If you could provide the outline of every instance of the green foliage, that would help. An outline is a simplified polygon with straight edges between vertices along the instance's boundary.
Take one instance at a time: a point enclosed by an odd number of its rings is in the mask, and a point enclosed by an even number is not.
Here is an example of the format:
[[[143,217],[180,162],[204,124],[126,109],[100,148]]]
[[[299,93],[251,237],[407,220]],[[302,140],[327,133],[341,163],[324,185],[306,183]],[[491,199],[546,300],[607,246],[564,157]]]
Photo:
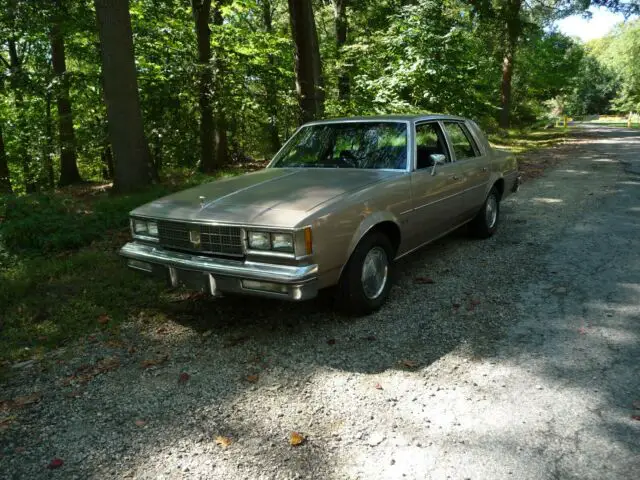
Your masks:
[[[614,98],[619,87],[614,74],[612,70],[600,63],[596,58],[591,55],[587,55],[580,64],[580,72],[575,81],[573,90],[568,96],[565,108],[567,114],[574,117],[579,116],[608,113],[611,108],[611,103]]]
[[[494,128],[500,104],[500,86],[505,34],[504,23],[509,17],[508,1],[496,0],[473,2],[462,0],[369,0],[347,2],[348,38],[341,53],[336,50],[334,6],[329,0],[314,3],[326,89],[326,115],[333,116],[428,111],[472,116],[485,127]],[[215,77],[221,79],[210,93],[216,112],[226,113],[232,159],[269,158],[274,152],[273,127],[282,142],[297,127],[297,102],[287,3],[283,0],[237,0],[223,3],[223,25],[210,24],[215,60],[210,67]],[[154,163],[161,173],[183,168],[193,169],[199,160],[197,54],[191,3],[180,0],[130,0],[138,80],[146,134]],[[50,64],[49,30],[53,4],[39,0],[0,0],[0,107],[0,114],[14,192],[24,193],[28,183],[47,190],[45,161],[51,158],[58,174],[56,103],[51,104],[55,83]],[[543,116],[545,101],[566,93],[578,73],[575,65],[581,49],[563,35],[544,33],[544,24],[557,16],[586,7],[578,2],[538,0],[524,3],[518,20],[519,38],[514,79],[513,111],[516,124],[525,125]],[[79,165],[83,179],[101,181],[108,175],[107,162],[109,151],[95,15],[92,0],[62,1],[68,12],[62,26],[65,43]],[[338,78],[346,71],[352,83],[349,101],[338,101]],[[21,68],[9,68],[9,40],[16,41]],[[269,28],[263,15],[265,2],[270,6],[273,19]],[[631,72],[633,65],[627,60],[625,68]]]
[[[79,248],[89,244],[93,241],[103,239],[110,230],[127,228],[128,222],[128,212],[137,206],[167,193],[166,187],[158,187],[139,194],[112,198],[106,196],[97,200],[88,201],[84,199],[62,194],[37,194],[5,198],[1,208],[4,212],[4,220],[0,225],[0,237],[5,251],[11,254],[45,255]]]
[[[595,57],[605,66],[613,72],[619,83],[617,94],[613,102],[614,110],[619,112],[640,111],[640,61],[640,20],[634,20],[618,26],[611,35],[591,44],[591,48]]]

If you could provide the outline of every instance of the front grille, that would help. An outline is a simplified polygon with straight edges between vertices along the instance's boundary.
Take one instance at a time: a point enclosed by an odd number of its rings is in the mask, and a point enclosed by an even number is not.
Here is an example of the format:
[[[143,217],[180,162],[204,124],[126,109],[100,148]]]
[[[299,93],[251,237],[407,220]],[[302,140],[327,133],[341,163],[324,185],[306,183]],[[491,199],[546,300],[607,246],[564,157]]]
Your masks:
[[[233,256],[244,256],[242,229],[238,227],[201,225],[170,221],[158,221],[159,244],[166,247],[202,253]],[[200,243],[194,242],[199,234]]]

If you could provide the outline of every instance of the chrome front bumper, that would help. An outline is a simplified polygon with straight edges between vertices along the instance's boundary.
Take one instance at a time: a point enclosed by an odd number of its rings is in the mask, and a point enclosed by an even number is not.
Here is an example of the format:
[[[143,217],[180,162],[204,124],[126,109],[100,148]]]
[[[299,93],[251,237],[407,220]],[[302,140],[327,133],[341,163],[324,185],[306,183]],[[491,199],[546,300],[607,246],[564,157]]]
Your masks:
[[[318,265],[295,266],[272,264],[259,262],[221,259],[167,250],[160,247],[133,241],[123,246],[119,253],[127,259],[130,268],[165,277],[172,286],[176,287],[182,285],[188,288],[203,291],[215,296],[221,293],[234,293],[270,297],[296,301],[309,299],[315,297],[318,291],[317,282]]]

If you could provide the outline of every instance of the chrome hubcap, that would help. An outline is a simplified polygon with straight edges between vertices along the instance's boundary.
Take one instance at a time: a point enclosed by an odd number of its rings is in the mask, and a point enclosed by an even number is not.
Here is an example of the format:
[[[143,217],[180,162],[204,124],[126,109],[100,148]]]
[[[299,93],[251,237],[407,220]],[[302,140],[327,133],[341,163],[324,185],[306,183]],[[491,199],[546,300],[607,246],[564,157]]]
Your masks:
[[[389,267],[387,255],[383,248],[376,246],[371,249],[367,254],[364,260],[361,276],[361,281],[364,293],[367,298],[371,300],[378,298],[385,288],[388,278],[388,273]]]
[[[488,228],[493,228],[496,224],[498,212],[498,203],[495,195],[490,195],[487,200],[485,210],[485,214],[486,224]]]

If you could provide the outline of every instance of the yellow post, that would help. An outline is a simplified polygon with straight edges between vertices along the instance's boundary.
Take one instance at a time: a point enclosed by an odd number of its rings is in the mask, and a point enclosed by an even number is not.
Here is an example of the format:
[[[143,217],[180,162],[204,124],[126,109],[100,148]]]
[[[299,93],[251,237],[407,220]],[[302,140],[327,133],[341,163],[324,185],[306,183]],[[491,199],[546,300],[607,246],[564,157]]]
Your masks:
[[[563,117],[563,125],[566,129],[567,125],[567,117],[565,114]]]

